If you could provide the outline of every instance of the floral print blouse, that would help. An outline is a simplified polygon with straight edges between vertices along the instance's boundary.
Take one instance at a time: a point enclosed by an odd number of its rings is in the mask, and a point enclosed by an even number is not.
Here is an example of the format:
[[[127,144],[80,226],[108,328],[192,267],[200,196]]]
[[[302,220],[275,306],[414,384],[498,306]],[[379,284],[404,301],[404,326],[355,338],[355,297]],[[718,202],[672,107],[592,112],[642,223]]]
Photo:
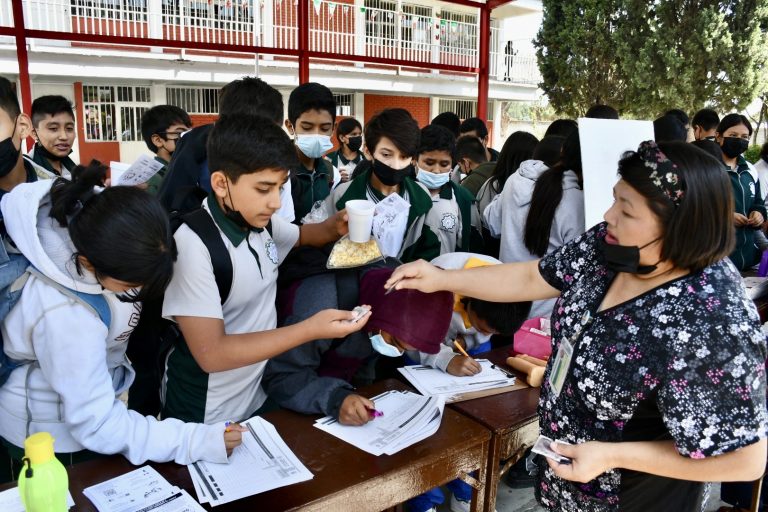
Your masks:
[[[550,285],[562,291],[552,312],[553,356],[562,340],[574,338],[588,311],[592,319],[575,340],[572,362],[560,394],[554,394],[545,378],[539,405],[540,430],[543,435],[575,444],[591,441],[620,442],[629,437],[626,427],[641,405],[651,403],[660,415],[659,423],[682,457],[702,458],[729,452],[754,443],[766,436],[766,344],[755,305],[747,296],[736,268],[726,259],[697,272],[675,279],[614,307],[597,312],[615,274],[605,267],[596,243],[606,235],[604,222],[539,261],[540,274]],[[536,493],[541,505],[553,511],[619,511],[622,471],[611,469],[586,485],[557,478],[542,459]]]

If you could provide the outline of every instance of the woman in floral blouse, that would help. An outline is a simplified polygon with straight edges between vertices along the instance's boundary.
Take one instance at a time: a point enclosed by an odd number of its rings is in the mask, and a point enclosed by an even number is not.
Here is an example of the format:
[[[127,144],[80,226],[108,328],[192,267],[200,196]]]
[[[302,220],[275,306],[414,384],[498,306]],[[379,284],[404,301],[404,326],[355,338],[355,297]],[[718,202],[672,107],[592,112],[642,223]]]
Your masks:
[[[452,271],[438,269],[421,261],[399,267],[386,286],[416,288],[426,292],[444,290],[492,301],[538,300],[557,297],[552,318],[553,348],[539,405],[541,434],[571,444],[554,446],[557,451],[573,460],[569,465],[539,457],[538,501],[547,509],[569,511],[700,511],[707,481],[750,481],[762,476],[766,462],[766,346],[755,307],[745,294],[739,274],[727,258],[734,246],[733,199],[721,165],[704,152],[686,143],[645,143],[619,161],[619,181],[614,188],[614,205],[605,213],[605,221],[540,261]]]

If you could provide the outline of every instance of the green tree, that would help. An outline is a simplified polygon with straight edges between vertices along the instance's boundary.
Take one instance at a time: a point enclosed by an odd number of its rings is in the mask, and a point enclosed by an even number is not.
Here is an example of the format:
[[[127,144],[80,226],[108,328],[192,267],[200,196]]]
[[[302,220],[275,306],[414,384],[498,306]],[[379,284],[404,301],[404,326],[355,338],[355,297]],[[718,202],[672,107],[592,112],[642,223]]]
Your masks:
[[[544,0],[544,20],[535,44],[543,79],[541,86],[558,112],[574,116],[582,114],[591,104],[604,102],[616,106],[625,117],[655,118],[669,108],[681,108],[690,112],[707,105],[724,112],[743,108],[765,89],[767,80],[768,47],[764,30],[768,23],[768,0],[590,0],[579,2],[577,7],[567,0]]]

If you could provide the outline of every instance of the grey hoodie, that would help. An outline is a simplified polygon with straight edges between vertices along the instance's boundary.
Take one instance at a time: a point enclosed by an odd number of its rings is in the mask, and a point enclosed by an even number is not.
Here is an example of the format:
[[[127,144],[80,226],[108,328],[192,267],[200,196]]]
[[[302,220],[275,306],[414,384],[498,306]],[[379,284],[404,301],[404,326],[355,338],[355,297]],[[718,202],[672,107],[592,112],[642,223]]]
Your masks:
[[[484,221],[493,236],[501,238],[500,259],[505,263],[535,260],[540,258],[528,250],[523,241],[525,226],[536,181],[548,168],[545,163],[537,160],[528,160],[523,162],[517,172],[511,175],[505,184],[501,194],[497,195],[483,213]],[[571,170],[564,172],[563,183],[563,196],[556,210],[551,228],[547,255],[584,232],[584,202],[583,191],[579,188],[577,175]],[[549,316],[554,301],[534,302],[530,317]]]

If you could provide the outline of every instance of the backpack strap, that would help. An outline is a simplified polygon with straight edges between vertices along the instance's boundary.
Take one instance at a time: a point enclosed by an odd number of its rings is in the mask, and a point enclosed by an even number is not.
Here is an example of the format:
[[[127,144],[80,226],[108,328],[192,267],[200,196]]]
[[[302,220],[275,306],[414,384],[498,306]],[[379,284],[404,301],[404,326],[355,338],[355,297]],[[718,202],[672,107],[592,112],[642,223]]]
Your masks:
[[[213,219],[204,209],[200,208],[182,215],[181,219],[203,242],[210,254],[214,275],[219,293],[221,304],[225,303],[230,294],[233,277],[233,266],[229,252]],[[271,232],[271,224],[266,228]]]
[[[56,289],[65,295],[71,297],[81,303],[98,316],[108,329],[111,324],[111,310],[105,297],[101,294],[91,294],[71,289],[57,282],[45,275],[37,269],[30,265],[25,272],[43,281],[50,286]]]

